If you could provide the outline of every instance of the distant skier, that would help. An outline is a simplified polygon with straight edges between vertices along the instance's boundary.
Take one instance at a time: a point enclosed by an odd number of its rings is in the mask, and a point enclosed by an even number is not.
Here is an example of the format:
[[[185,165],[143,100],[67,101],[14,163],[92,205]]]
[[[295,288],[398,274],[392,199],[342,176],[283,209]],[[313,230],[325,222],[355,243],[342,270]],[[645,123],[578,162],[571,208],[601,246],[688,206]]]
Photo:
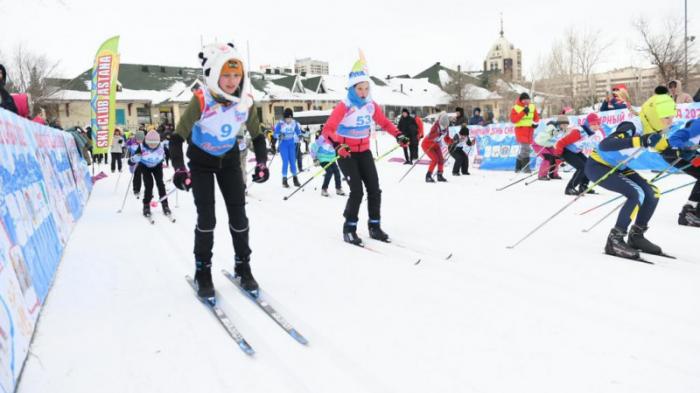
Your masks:
[[[244,124],[251,135],[257,163],[253,175],[253,182],[263,183],[269,178],[265,140],[260,130],[258,118],[250,95],[249,78],[245,76],[245,63],[232,44],[213,44],[205,47],[200,56],[205,75],[204,86],[196,91],[179,121],[170,143],[172,161],[176,171],[173,180],[176,187],[186,191],[192,189],[197,215],[197,224],[195,228],[194,249],[196,271],[194,277],[200,297],[213,297],[215,293],[211,273],[212,252],[216,219],[215,214],[215,183],[219,186],[228,214],[228,226],[233,242],[235,253],[235,275],[240,281],[243,288],[253,294],[257,293],[258,285],[250,270],[249,225],[245,210],[245,197],[237,137]],[[184,140],[188,141],[189,172],[185,167],[182,147]]]
[[[443,112],[439,116],[437,121],[431,128],[429,132],[421,142],[421,147],[431,161],[426,174],[425,181],[429,183],[435,183],[432,174],[437,165],[437,182],[447,182],[443,175],[445,161],[442,150],[442,145],[448,145],[453,142],[449,135],[449,130],[450,120],[447,113]]]
[[[336,158],[336,152],[331,142],[321,135],[321,131],[319,131],[314,142],[310,146],[311,149],[310,154],[318,162],[321,167],[325,167]],[[336,163],[334,162],[326,168],[322,186],[321,195],[326,197],[330,196],[327,189],[333,176],[335,182],[336,194],[344,197],[345,193],[342,188],[340,172]]]
[[[145,137],[145,141],[136,148],[135,153],[129,160],[131,165],[136,164],[140,172],[143,176],[145,190],[143,202],[143,215],[147,217],[151,217],[150,205],[153,195],[154,180],[159,193],[159,197],[162,198],[166,196],[166,191],[163,179],[163,169],[162,165],[164,160],[165,154],[159,135],[156,130],[150,130]],[[172,214],[170,211],[167,198],[161,202],[163,213],[168,216]]]
[[[639,259],[639,251],[654,254],[662,254],[662,249],[644,237],[648,223],[653,215],[659,200],[659,190],[627,165],[623,165],[599,183],[602,187],[625,196],[626,200],[610,233],[604,250],[608,254],[631,259]],[[645,148],[651,148],[659,152],[668,148],[668,140],[662,133],[671,125],[676,114],[676,107],[673,98],[657,89],[657,94],[648,99],[642,106],[640,116],[643,129],[639,129],[631,122],[626,121],[619,124],[614,132],[607,136],[591,154],[586,163],[585,174],[593,182],[600,180],[615,167]],[[632,220],[636,221],[630,229],[627,242],[623,241]]]
[[[128,160],[129,168],[130,172],[133,173],[133,178],[132,182],[133,192],[138,200],[142,183],[143,175],[141,171],[140,166]],[[137,149],[139,148],[140,144],[144,142],[145,138],[145,133],[141,130],[137,130],[133,135],[127,142],[127,150],[128,158],[130,158],[137,154]]]
[[[579,195],[587,190],[589,181],[584,172],[585,166],[587,159],[580,145],[587,140],[595,135],[596,131],[600,130],[600,117],[595,113],[590,113],[584,122],[580,127],[574,127],[557,141],[554,147],[554,155],[561,158],[568,164],[577,170],[576,171],[566,186],[565,191],[565,195]],[[588,193],[596,193],[593,189]]]
[[[453,139],[452,145],[449,146],[450,155],[455,159],[455,162],[452,171],[452,176],[457,176],[464,175],[470,175],[469,170],[469,158],[467,154],[464,150],[466,146],[472,146],[472,142],[469,136],[469,127],[463,126],[458,132]]]
[[[323,128],[323,136],[338,144],[336,150],[340,156],[339,165],[350,187],[350,193],[344,212],[343,237],[346,242],[356,245],[363,245],[356,232],[359,208],[363,198],[363,182],[367,190],[369,220],[368,224],[370,238],[382,241],[389,241],[389,237],[380,227],[380,217],[381,193],[377,171],[370,147],[370,135],[372,124],[376,122],[380,127],[395,137],[401,146],[407,146],[409,141],[384,114],[380,106],[370,98],[370,78],[363,54],[354,65],[349,75],[347,97],[336,105]]]
[[[545,181],[552,179],[561,179],[558,173],[558,168],[562,160],[556,156],[554,147],[556,143],[563,135],[567,130],[569,123],[568,117],[564,115],[558,115],[556,120],[548,122],[544,128],[536,134],[532,147],[542,159],[538,172],[538,180]]]
[[[278,149],[283,160],[282,167],[282,183],[285,188],[289,187],[287,179],[288,168],[290,168],[293,178],[293,183],[296,187],[300,186],[297,176],[296,154],[297,150],[297,145],[302,132],[300,125],[293,117],[293,110],[287,107],[284,111],[284,119],[279,121],[274,128],[274,139],[279,140]]]

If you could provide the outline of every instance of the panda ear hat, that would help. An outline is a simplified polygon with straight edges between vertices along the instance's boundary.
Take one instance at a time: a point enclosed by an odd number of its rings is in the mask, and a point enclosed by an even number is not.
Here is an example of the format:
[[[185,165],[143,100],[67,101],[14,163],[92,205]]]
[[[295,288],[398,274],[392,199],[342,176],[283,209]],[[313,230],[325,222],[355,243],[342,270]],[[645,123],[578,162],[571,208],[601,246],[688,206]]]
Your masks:
[[[204,47],[202,52],[198,55],[203,69],[204,81],[207,88],[215,95],[223,98],[234,103],[239,103],[243,102],[248,107],[253,104],[250,95],[249,82],[246,76],[246,65],[243,58],[231,43],[224,44],[214,43]],[[243,67],[244,75],[238,89],[233,95],[225,93],[219,86],[218,82],[220,76],[221,70],[225,63],[232,59],[237,60]]]

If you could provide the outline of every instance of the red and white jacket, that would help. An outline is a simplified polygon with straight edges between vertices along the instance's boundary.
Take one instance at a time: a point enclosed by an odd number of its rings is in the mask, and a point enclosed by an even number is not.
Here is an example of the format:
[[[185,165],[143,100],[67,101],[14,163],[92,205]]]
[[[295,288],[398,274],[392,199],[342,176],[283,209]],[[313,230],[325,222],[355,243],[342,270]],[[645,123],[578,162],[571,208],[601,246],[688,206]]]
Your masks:
[[[339,103],[333,110],[327,121],[323,127],[323,136],[339,144],[347,144],[350,148],[351,152],[362,152],[370,149],[370,135],[372,123],[376,123],[383,129],[395,137],[401,134],[394,124],[385,116],[380,106],[376,102],[371,101],[360,108],[353,106],[346,100]]]
[[[440,141],[444,140],[447,145],[452,144],[452,138],[450,138],[448,129],[441,130],[439,126],[439,122],[435,122],[431,128],[429,133],[423,140],[421,144],[424,151],[427,151],[431,149],[436,147],[440,148]]]

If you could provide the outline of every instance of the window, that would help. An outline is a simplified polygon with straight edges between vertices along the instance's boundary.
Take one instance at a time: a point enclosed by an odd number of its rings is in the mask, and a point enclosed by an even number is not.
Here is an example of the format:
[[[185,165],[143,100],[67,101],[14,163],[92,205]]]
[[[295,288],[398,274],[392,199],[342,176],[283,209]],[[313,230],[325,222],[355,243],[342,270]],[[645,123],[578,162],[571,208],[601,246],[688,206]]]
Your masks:
[[[259,122],[262,122],[263,120],[263,114],[262,107],[257,107],[256,110],[258,117]]]
[[[116,124],[121,125],[126,125],[125,109],[116,109],[115,112],[116,120]]]
[[[137,122],[140,124],[152,124],[150,109],[146,107],[136,108],[137,116]]]
[[[302,106],[294,106],[293,109],[294,112],[300,112],[304,110]]]
[[[283,117],[284,107],[280,106],[274,106],[274,116],[275,120],[284,118]]]

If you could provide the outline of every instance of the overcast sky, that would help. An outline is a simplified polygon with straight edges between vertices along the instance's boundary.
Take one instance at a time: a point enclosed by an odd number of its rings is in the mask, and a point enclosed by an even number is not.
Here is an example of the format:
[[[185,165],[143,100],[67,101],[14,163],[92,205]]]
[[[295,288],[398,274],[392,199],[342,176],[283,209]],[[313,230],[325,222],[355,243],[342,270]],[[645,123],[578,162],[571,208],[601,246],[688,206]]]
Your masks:
[[[358,47],[365,51],[371,73],[380,76],[405,73],[415,74],[437,61],[452,67],[460,64],[479,69],[492,43],[498,38],[499,14],[503,12],[506,38],[522,50],[526,76],[540,57],[546,55],[555,39],[570,27],[600,29],[613,44],[601,66],[602,70],[629,65],[648,65],[630,49],[637,37],[630,24],[634,18],[643,15],[650,18],[660,28],[664,17],[676,16],[681,20],[684,11],[683,0],[638,0],[534,1],[492,0],[476,4],[462,0],[423,1],[419,2],[362,0],[341,3],[329,0],[266,1],[262,0],[195,1],[131,0],[104,1],[76,0],[0,0],[2,31],[0,42],[0,61],[8,63],[8,57],[20,42],[29,50],[60,61],[59,73],[65,77],[73,77],[91,67],[96,50],[104,40],[114,35],[121,35],[120,50],[122,62],[196,67],[201,35],[205,42],[231,40],[245,53],[246,43],[250,45],[250,59],[255,70],[262,64],[293,66],[295,58],[309,57],[329,61],[332,74],[346,74],[356,58]],[[689,5],[689,35],[700,35],[700,3],[692,0]]]

